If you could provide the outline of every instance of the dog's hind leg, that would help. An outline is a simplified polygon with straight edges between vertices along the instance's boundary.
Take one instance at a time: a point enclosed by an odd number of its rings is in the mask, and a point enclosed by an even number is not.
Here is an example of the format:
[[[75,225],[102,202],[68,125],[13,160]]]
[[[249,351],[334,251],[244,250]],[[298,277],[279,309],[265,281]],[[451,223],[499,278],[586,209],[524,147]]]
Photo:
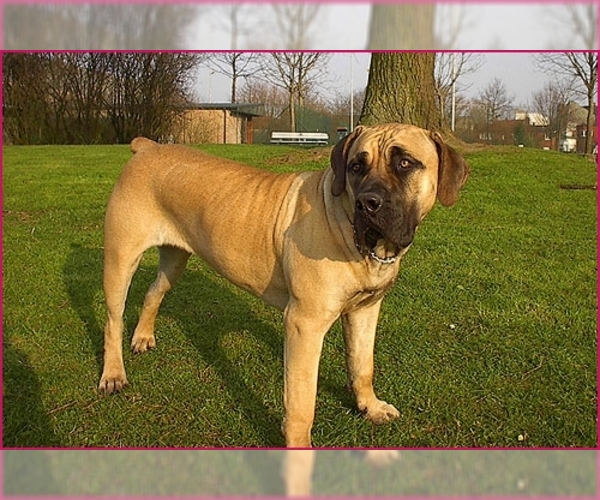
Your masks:
[[[124,252],[119,250],[118,245],[112,245],[110,241],[105,240],[104,269],[103,285],[107,309],[107,322],[105,327],[104,344],[104,367],[99,386],[100,391],[108,394],[122,389],[127,383],[123,360],[122,347],[124,324],[123,317],[127,295],[133,275],[137,269],[145,248],[141,248],[137,251]]]
[[[139,353],[144,352],[150,348],[154,348],[156,343],[154,333],[155,320],[161,303],[165,295],[174,285],[184,271],[188,260],[191,254],[183,249],[171,246],[161,246],[159,249],[159,265],[158,276],[146,294],[142,311],[136,328],[133,336],[131,345],[134,352]]]

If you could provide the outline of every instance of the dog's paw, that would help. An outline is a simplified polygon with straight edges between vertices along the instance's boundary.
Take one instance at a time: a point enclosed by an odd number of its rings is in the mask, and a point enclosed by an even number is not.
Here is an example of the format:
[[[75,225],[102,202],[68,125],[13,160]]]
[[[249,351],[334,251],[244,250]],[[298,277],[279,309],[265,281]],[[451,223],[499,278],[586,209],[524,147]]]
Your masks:
[[[125,373],[112,376],[103,374],[100,381],[98,390],[102,393],[109,395],[108,394],[122,390],[128,383]]]
[[[365,461],[373,465],[378,466],[382,466],[387,465],[399,459],[401,454],[396,450],[365,450]]]
[[[363,412],[366,418],[376,424],[383,424],[400,417],[400,412],[392,405],[380,400],[376,400],[375,403],[367,407]]]
[[[145,352],[156,347],[156,340],[154,335],[149,335],[134,334],[131,344],[132,351],[137,354]]]

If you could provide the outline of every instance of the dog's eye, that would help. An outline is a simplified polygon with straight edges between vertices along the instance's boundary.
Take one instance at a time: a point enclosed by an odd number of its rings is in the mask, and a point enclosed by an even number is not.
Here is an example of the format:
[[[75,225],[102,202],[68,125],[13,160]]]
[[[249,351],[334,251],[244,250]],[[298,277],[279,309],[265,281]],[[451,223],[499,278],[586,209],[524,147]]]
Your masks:
[[[404,170],[409,169],[414,165],[414,162],[406,158],[402,158],[399,162],[399,168]]]
[[[349,170],[354,173],[360,173],[362,170],[362,164],[355,162],[350,165]]]

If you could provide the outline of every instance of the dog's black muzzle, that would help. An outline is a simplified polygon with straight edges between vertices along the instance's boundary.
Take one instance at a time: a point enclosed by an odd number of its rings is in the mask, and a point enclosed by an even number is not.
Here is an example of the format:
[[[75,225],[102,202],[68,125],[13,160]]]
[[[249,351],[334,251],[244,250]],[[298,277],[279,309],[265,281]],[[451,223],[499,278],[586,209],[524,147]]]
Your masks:
[[[369,256],[378,261],[393,262],[407,248],[412,244],[418,223],[418,217],[413,216],[411,207],[404,207],[399,200],[393,200],[389,194],[382,194],[372,189],[357,194],[355,198],[354,225],[355,243],[360,253],[364,256]]]

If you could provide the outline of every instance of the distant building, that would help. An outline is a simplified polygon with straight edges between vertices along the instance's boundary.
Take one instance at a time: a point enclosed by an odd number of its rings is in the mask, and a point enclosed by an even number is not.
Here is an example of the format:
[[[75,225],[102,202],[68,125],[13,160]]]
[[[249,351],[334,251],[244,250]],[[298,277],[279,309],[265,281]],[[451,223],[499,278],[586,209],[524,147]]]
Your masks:
[[[221,103],[194,103],[186,105],[175,121],[171,136],[164,141],[186,144],[200,144],[204,143],[219,144],[251,144],[253,140],[253,118],[261,116],[261,106],[253,104]]]
[[[467,137],[460,137],[469,142],[477,142],[496,145],[508,145],[533,147],[545,149],[556,149],[557,145],[556,140],[549,136],[547,129],[549,122],[548,118],[539,113],[533,113],[525,111],[516,111],[514,119],[489,121],[485,119],[470,122]]]
[[[560,132],[559,150],[563,152],[576,152],[582,154],[585,152],[585,142],[588,134],[587,125],[588,108],[573,102],[569,102],[565,107],[564,114],[566,117],[565,123]],[[597,113],[593,114],[593,125],[590,132],[592,140],[592,149],[597,143]]]
[[[512,145],[554,150],[583,153],[585,149],[585,140],[587,133],[587,108],[570,101],[560,112],[560,118],[551,123],[551,119],[540,113],[516,110],[515,119],[488,121],[484,112],[470,117],[464,117],[457,128],[458,135],[467,142],[476,142],[495,145]],[[594,125],[590,133],[593,138],[592,147],[597,143],[597,125],[595,120]]]
[[[533,127],[538,127],[542,126],[544,127],[548,126],[550,122],[549,118],[540,113],[530,112],[517,110],[515,114],[515,120],[522,121],[527,120],[528,124]]]
[[[578,125],[575,130],[576,152],[580,154],[585,154],[585,143],[586,135],[588,134],[587,125],[583,124],[584,125]],[[590,132],[590,135],[592,143],[592,151],[594,148],[594,146],[597,146],[597,132],[598,134],[597,124],[595,123]]]

